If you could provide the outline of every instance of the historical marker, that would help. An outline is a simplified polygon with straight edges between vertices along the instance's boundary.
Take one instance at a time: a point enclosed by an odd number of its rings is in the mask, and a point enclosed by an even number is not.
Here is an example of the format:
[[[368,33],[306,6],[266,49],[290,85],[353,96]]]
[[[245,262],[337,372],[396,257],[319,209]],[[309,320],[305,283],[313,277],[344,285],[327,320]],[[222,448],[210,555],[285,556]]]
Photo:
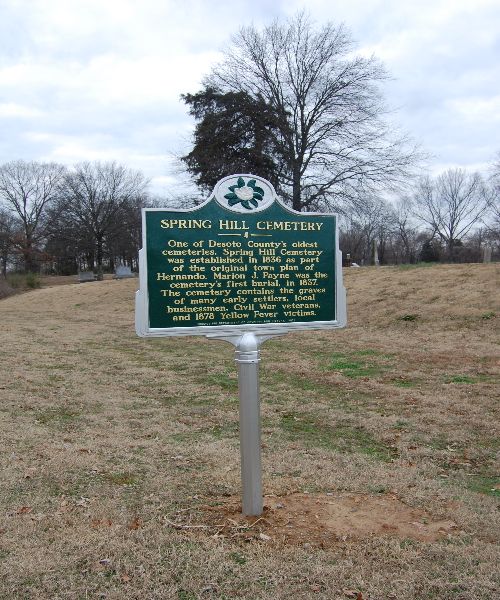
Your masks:
[[[138,335],[148,337],[190,335],[204,335],[229,341],[236,346],[236,359],[239,369],[240,404],[240,436],[242,460],[243,510],[244,514],[260,514],[262,510],[260,463],[260,425],[258,387],[259,346],[265,339],[294,330],[344,327],[346,323],[345,292],[342,282],[341,254],[338,248],[337,216],[329,214],[297,213],[279,202],[270,183],[254,175],[234,175],[221,180],[206,203],[189,210],[143,209],[143,247],[140,253],[140,288],[136,297],[136,330]]]

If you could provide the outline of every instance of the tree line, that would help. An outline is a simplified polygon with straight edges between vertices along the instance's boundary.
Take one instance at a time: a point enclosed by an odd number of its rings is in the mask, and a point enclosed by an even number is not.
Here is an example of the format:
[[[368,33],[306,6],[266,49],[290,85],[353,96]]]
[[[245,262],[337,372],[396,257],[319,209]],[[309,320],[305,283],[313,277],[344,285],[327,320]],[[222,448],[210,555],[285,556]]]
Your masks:
[[[141,238],[141,208],[151,203],[147,193],[147,181],[142,173],[112,162],[83,162],[70,169],[55,163],[28,162],[17,159],[0,166],[0,251],[1,271],[5,277],[8,268],[29,272],[41,272],[66,275],[82,270],[95,270],[99,276],[106,270],[113,270],[117,264],[126,264],[136,268]]]
[[[214,66],[199,92],[181,97],[196,122],[191,150],[179,160],[200,190],[199,203],[222,177],[236,173],[254,173],[270,180],[283,200],[296,211],[337,212],[341,217],[341,250],[357,263],[368,263],[375,243],[380,263],[416,262],[420,260],[478,261],[486,246],[498,257],[500,238],[500,157],[487,178],[456,167],[436,177],[422,176],[425,153],[394,125],[383,98],[382,85],[388,76],[382,64],[374,57],[355,56],[353,42],[344,26],[326,23],[318,27],[302,12],[285,22],[277,21],[259,31],[254,26],[242,27],[218,64]],[[9,269],[67,274],[89,269],[101,274],[122,262],[136,269],[141,237],[140,208],[153,205],[144,174],[115,163],[83,162],[70,168],[56,164],[15,160],[0,166],[0,269],[4,276]],[[181,197],[176,199],[176,207],[188,207],[194,200]]]
[[[448,170],[436,177],[424,176],[414,182],[414,189],[411,193],[401,196],[394,202],[389,202],[378,196],[367,197],[362,207],[353,206],[342,221],[340,245],[344,253],[349,253],[352,259],[361,264],[371,264],[373,252],[373,244],[376,243],[378,258],[381,264],[398,264],[422,262],[482,262],[485,253],[498,260],[500,256],[500,187],[497,182],[500,178],[500,170],[493,176],[483,179],[479,173],[470,173],[463,169],[457,168]]]
[[[0,165],[0,272],[5,277],[8,270],[51,274],[68,275],[84,270],[92,270],[99,274],[112,271],[121,263],[137,270],[138,252],[141,246],[141,208],[150,206],[165,206],[166,202],[151,197],[148,192],[147,181],[141,173],[115,163],[85,162],[70,169],[54,163],[27,162],[19,160]],[[491,247],[494,260],[500,256],[500,158],[488,182],[476,173],[469,173],[463,169],[451,169],[436,177],[423,177],[416,181],[414,191],[391,202],[376,194],[367,194],[363,201],[344,204],[341,211],[340,246],[345,256],[360,264],[370,264],[375,242],[381,264],[415,263],[421,261],[481,262],[485,247]]]

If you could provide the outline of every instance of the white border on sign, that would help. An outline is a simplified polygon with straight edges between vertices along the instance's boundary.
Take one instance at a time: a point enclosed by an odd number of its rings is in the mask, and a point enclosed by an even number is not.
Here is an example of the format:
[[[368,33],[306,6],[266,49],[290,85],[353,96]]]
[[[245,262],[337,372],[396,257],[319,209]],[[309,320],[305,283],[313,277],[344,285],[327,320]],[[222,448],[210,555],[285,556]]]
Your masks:
[[[212,338],[218,338],[229,340],[251,332],[260,337],[272,337],[294,331],[343,328],[347,323],[346,296],[342,274],[342,254],[339,249],[338,230],[338,217],[335,221],[336,225],[335,240],[336,240],[335,259],[336,292],[335,297],[336,304],[335,311],[337,320],[325,321],[254,324],[221,325],[185,327],[155,328],[149,328],[148,270],[146,248],[146,213],[164,211],[186,214],[197,211],[214,199],[226,209],[241,213],[240,209],[227,206],[225,201],[220,201],[219,197],[226,192],[229,180],[238,179],[239,177],[255,179],[272,191],[272,202],[266,203],[264,208],[268,208],[274,201],[292,215],[302,216],[337,216],[329,213],[298,212],[283,204],[276,195],[273,187],[266,179],[250,174],[237,174],[225,178],[218,182],[209,198],[204,203],[190,209],[142,208],[142,248],[139,252],[139,273],[140,289],[136,292],[135,313],[135,327],[137,335],[141,337],[168,337],[201,335]],[[264,209],[259,206],[253,213]]]

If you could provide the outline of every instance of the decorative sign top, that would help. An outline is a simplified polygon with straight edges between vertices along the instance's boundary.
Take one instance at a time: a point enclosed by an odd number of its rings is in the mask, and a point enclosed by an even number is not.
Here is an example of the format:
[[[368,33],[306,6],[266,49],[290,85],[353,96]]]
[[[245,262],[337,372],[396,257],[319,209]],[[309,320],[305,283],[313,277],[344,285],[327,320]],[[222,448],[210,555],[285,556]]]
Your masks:
[[[244,213],[263,211],[273,203],[275,199],[275,191],[271,184],[267,181],[258,177],[250,175],[238,175],[227,177],[221,180],[216,186],[214,192],[215,199],[223,207],[233,212]]]
[[[337,220],[335,215],[292,211],[278,200],[270,182],[256,176],[243,174],[227,177],[218,183],[211,198],[202,205],[189,210],[143,209],[143,247],[140,253],[140,288],[136,297],[136,329],[139,336],[204,335],[229,339],[249,331],[261,336],[275,335],[299,329],[334,328],[346,326],[345,291],[342,284],[341,255],[338,249]]]

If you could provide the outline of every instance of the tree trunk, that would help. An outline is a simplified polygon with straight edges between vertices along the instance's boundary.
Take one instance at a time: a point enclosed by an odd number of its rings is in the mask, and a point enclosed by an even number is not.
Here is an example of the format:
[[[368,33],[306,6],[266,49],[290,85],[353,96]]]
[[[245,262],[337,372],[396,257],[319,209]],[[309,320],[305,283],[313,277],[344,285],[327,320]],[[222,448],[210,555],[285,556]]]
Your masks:
[[[103,269],[102,265],[103,259],[103,243],[102,239],[97,239],[96,246],[97,280],[102,281],[103,279]]]
[[[370,264],[373,266],[379,266],[380,263],[379,260],[377,243],[377,239],[373,239],[371,243],[370,254]]]
[[[302,210],[301,193],[301,183],[300,172],[298,168],[295,168],[293,172],[293,189],[292,208],[299,212]]]
[[[36,262],[33,255],[34,253],[32,237],[28,234],[26,234],[25,242],[24,247],[22,250],[24,264],[24,268],[25,272],[37,272],[37,267]]]

